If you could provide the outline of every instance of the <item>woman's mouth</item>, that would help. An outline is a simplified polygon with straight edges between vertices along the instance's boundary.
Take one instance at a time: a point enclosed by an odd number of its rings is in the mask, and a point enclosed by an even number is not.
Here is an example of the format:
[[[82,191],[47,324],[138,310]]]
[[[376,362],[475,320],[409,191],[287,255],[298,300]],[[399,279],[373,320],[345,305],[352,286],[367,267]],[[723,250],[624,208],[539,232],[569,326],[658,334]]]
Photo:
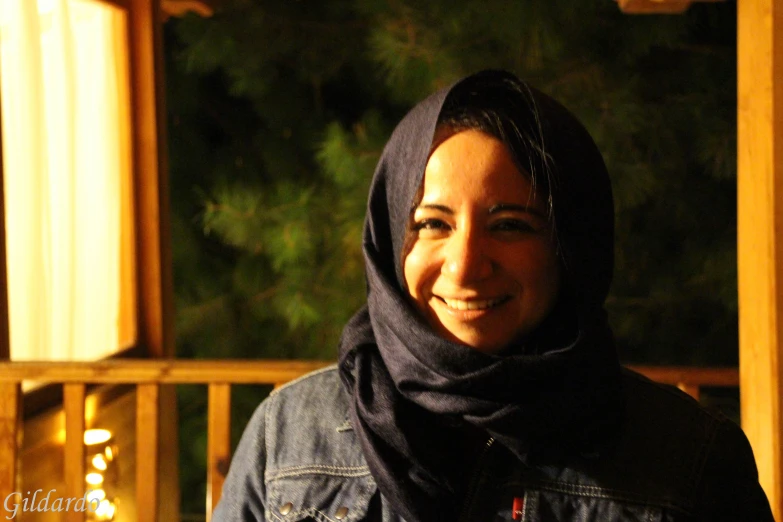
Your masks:
[[[451,299],[437,296],[438,298],[446,304],[448,308],[455,310],[462,311],[487,310],[503,303],[509,299],[509,297],[505,296],[497,298],[480,300],[476,299],[467,300],[455,299]]]

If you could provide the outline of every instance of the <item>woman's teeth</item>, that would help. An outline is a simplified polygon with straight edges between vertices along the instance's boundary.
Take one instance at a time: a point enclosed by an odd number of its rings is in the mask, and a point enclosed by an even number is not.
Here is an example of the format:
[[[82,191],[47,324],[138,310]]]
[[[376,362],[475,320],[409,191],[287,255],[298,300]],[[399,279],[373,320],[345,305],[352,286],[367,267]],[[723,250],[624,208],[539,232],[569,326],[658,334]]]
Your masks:
[[[452,299],[442,298],[448,307],[458,310],[481,310],[490,308],[499,304],[505,300],[505,298],[500,298],[488,300],[474,300],[468,301]]]

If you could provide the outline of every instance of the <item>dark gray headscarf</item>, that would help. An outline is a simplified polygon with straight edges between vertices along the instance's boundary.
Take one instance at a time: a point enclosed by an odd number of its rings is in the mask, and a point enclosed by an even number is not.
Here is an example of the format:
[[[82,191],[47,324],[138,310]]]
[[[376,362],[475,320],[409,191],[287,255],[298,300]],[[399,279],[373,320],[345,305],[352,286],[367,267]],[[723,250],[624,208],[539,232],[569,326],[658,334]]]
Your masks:
[[[609,178],[599,151],[582,125],[560,104],[504,71],[485,71],[466,78],[422,101],[404,117],[387,143],[372,180],[364,231],[364,250],[368,288],[367,304],[347,323],[341,339],[339,365],[341,377],[352,400],[351,419],[371,471],[383,495],[408,522],[455,520],[460,506],[458,479],[447,441],[462,432],[477,430],[496,440],[524,462],[539,447],[566,453],[592,448],[618,425],[622,404],[619,365],[603,307],[613,270],[613,208]],[[518,134],[528,137],[521,147],[526,157],[516,159],[526,172],[535,172],[550,199],[553,225],[557,233],[565,285],[555,310],[532,335],[494,356],[439,338],[408,300],[402,269],[402,255],[413,202],[421,183],[443,103],[454,105],[475,95],[509,114]]]

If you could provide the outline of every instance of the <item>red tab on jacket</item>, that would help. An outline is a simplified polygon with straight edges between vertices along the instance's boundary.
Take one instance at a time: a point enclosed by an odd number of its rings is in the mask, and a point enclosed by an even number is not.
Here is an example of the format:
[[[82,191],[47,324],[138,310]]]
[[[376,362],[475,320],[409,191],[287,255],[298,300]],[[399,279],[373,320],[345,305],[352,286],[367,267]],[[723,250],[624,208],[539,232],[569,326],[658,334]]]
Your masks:
[[[513,499],[512,514],[512,520],[522,520],[524,512],[524,497],[516,497]]]

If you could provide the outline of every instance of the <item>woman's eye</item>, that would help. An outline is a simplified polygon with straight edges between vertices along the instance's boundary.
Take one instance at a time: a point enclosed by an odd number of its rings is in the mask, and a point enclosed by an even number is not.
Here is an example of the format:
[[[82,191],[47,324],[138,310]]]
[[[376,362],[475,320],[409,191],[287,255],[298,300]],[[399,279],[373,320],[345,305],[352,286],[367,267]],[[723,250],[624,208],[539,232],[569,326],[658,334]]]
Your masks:
[[[527,221],[515,219],[507,219],[505,220],[497,221],[491,225],[491,230],[499,232],[535,232],[536,228]]]
[[[413,230],[417,232],[421,235],[432,235],[447,231],[450,228],[448,224],[439,219],[424,219],[413,223]]]

